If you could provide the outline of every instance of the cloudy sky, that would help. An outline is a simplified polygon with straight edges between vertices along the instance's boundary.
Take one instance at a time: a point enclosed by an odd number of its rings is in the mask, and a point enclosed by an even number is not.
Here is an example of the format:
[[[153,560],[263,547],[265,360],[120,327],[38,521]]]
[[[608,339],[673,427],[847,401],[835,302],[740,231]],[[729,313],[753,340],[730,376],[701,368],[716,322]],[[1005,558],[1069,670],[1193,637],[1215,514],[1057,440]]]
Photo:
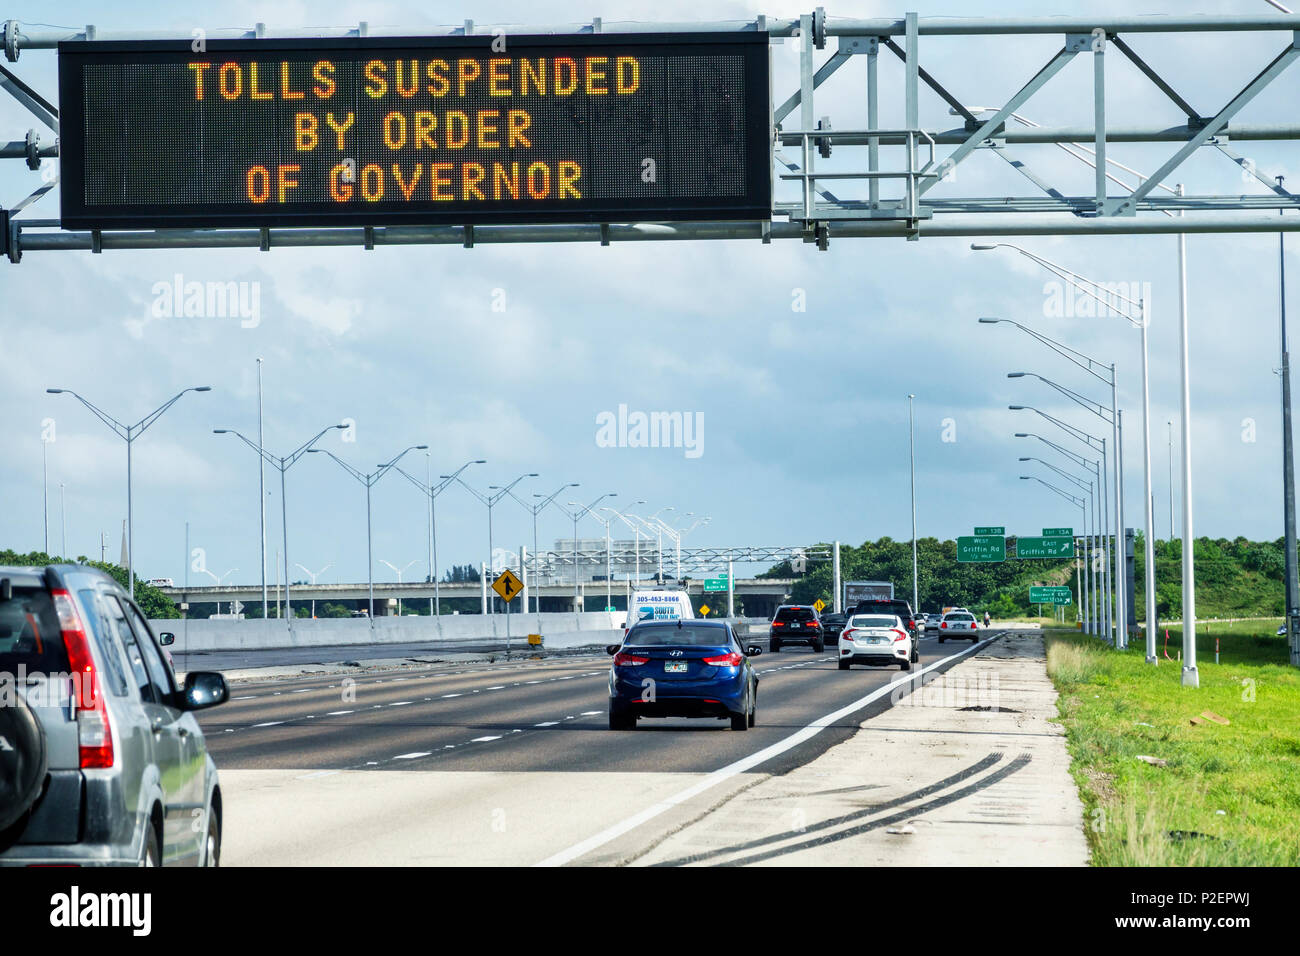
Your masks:
[[[213,571],[253,582],[259,575],[256,455],[216,426],[257,434],[256,358],[264,359],[266,447],[281,453],[345,418],[356,430],[321,444],[366,471],[411,444],[429,444],[432,475],[483,457],[466,475],[480,489],[538,471],[518,488],[526,497],[576,480],[584,502],[610,490],[645,514],[666,506],[712,518],[688,543],[773,545],[910,535],[907,394],[915,394],[919,533],[949,538],[988,523],[1033,535],[1046,525],[1080,525],[1079,511],[1030,481],[1016,456],[1031,453],[1013,432],[1052,428],[1008,403],[1031,404],[1099,433],[1105,426],[1033,379],[1007,380],[1007,371],[1032,370],[1105,400],[1105,390],[1012,327],[976,325],[980,315],[1027,323],[1119,366],[1130,524],[1141,525],[1140,335],[1115,315],[1051,315],[1052,276],[1010,251],[972,253],[967,239],[833,239],[828,253],[798,242],[746,242],[406,247],[232,251],[29,252],[19,265],[0,264],[0,439],[0,547],[42,547],[42,433],[48,433],[51,551],[60,551],[59,483],[65,484],[67,553],[98,556],[101,531],[116,556],[126,509],[125,446],[71,397],[45,395],[47,387],[73,388],[120,419],[135,421],[184,387],[211,384],[212,393],[187,395],[134,446],[136,562],[139,575],[185,577],[185,528]],[[1195,510],[1197,534],[1275,539],[1282,532],[1278,343],[1278,238],[1272,235],[1192,236],[1187,245],[1190,302]],[[612,2],[579,11],[559,2],[450,4],[315,2],[205,4],[201,17],[154,4],[16,0],[4,12],[17,20],[115,29],[288,28],[369,22],[372,35],[387,25],[565,22],[595,14],[612,20],[749,19],[756,11],[742,2]],[[1167,421],[1178,435],[1177,245],[1174,237],[1016,239],[1082,275],[1149,287],[1155,532],[1169,535]],[[333,580],[365,579],[365,489],[319,454],[288,472],[290,557]],[[1282,49],[1287,34],[1129,38],[1202,112],[1212,113]],[[922,62],[968,105],[1000,104],[1053,54],[1060,37],[922,40]],[[376,578],[393,579],[379,559],[425,574],[425,499],[395,473],[374,490]],[[154,288],[180,274],[185,281],[257,283],[260,320],[153,317]],[[596,419],[625,405],[632,411],[675,411],[703,419],[702,450],[600,447]],[[1184,1],[914,3],[924,16],[1190,13]],[[439,564],[482,560],[486,550],[486,508],[455,487],[439,499]],[[1178,111],[1128,64],[1112,56],[1107,91],[1115,123],[1178,125]],[[1022,111],[1044,125],[1091,124],[1091,65],[1082,56]],[[930,195],[1033,195],[1032,185],[984,150]],[[1223,155],[1204,151],[1176,175],[1191,193],[1260,194]],[[818,107],[839,129],[865,125],[862,65],[853,64],[819,93]],[[1087,193],[1093,172],[1052,145],[1021,150],[1022,156],[1067,193]],[[1290,122],[1297,106],[1295,68],[1238,117],[1242,122]],[[1265,174],[1297,175],[1294,143],[1239,144]],[[532,544],[531,518],[509,499],[494,512],[497,545]],[[16,66],[21,77],[54,99],[56,55],[30,50]],[[901,63],[882,55],[884,126],[902,126]],[[39,186],[39,175],[10,160],[0,172],[6,206]],[[1173,146],[1115,146],[1111,155],[1142,172],[1157,169]],[[774,48],[776,99],[795,89],[796,51],[792,42]],[[22,139],[32,119],[7,97],[0,104],[0,140]],[[1195,13],[1269,13],[1265,0],[1200,0]],[[828,6],[832,16],[902,16],[904,6],[861,3]],[[278,476],[268,469],[270,561],[280,539]],[[956,126],[941,100],[925,94],[921,123],[931,130]],[[558,510],[541,517],[542,542],[572,533]],[[25,217],[57,217],[58,191],[26,210]],[[1288,269],[1298,269],[1299,238],[1288,245]],[[801,8],[783,3],[768,15],[796,16]],[[579,532],[596,538],[604,529],[588,519]],[[406,459],[423,476],[423,452]]]

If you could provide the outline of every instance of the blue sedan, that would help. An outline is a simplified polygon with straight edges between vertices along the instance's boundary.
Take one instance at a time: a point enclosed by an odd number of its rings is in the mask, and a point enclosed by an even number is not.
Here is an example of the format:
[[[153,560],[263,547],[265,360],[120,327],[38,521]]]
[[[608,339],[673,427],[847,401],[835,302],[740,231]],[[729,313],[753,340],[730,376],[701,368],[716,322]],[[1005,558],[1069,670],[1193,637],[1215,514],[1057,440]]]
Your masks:
[[[609,645],[606,651],[614,656],[609,679],[609,727],[614,730],[634,730],[639,717],[707,717],[730,719],[732,730],[743,731],[755,725],[758,678],[748,658],[761,654],[759,646],[743,647],[729,624],[723,621],[678,620],[639,623],[625,635],[622,645]]]

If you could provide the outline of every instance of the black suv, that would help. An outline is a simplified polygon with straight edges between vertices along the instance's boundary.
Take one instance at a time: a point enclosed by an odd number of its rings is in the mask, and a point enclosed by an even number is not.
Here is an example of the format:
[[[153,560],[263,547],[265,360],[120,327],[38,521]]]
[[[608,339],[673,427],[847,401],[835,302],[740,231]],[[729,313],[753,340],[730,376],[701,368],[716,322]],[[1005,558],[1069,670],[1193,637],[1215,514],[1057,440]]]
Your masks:
[[[917,621],[908,602],[900,599],[869,599],[859,601],[852,611],[853,614],[892,614],[898,616],[904,623],[915,641],[920,637]]]
[[[824,651],[825,631],[817,611],[813,606],[779,606],[770,625],[770,651],[776,653],[784,644],[808,644],[817,653]]]

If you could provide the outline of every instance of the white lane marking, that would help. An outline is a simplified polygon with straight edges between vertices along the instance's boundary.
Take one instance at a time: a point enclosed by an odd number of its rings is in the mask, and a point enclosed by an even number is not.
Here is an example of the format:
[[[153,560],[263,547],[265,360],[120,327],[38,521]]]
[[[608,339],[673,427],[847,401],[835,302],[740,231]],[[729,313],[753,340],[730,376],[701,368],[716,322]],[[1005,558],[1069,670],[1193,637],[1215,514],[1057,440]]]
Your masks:
[[[250,695],[244,696],[230,698],[231,701],[235,701],[252,699],[256,699],[257,695]]]
[[[494,686],[485,688],[487,690],[492,691],[490,690],[504,689],[504,685],[498,685]]]
[[[780,741],[710,773],[693,785],[535,864],[539,867],[562,866],[614,840],[644,823],[736,776],[768,761],[810,739],[833,723],[858,711],[895,690],[898,683],[909,681],[950,662],[960,659],[988,644],[989,639],[971,645],[959,653],[943,658],[887,684],[838,710],[817,719]]]
[[[296,777],[296,779],[304,780],[323,777],[333,775],[340,772],[337,770],[321,770]]]
[[[414,752],[395,756],[391,759],[398,760],[406,760],[422,758],[431,754],[433,752]]]
[[[485,736],[477,738],[473,738],[470,742],[488,742],[500,739],[500,735],[495,735],[491,736]]]
[[[404,706],[409,705],[413,703],[412,701],[401,701],[388,704],[391,707]]]
[[[579,716],[587,716],[598,715],[604,713],[603,711],[587,711],[589,712],[584,712]]]
[[[258,728],[269,727],[283,724],[285,721],[272,721],[268,722],[265,722],[252,725],[253,728]]]
[[[537,680],[534,680],[530,681],[526,681],[525,684],[528,685],[533,685],[541,683],[542,681]]]
[[[328,712],[325,716],[338,716],[350,714],[354,713],[354,710],[343,710],[339,711],[333,712]]]
[[[440,699],[447,699],[462,696],[460,693],[454,693],[450,694],[442,695]]]
[[[535,727],[547,727],[554,726],[558,725],[559,721],[548,721],[534,724]]]
[[[298,690],[290,692],[294,694],[299,694],[311,692],[311,689],[302,689]]]

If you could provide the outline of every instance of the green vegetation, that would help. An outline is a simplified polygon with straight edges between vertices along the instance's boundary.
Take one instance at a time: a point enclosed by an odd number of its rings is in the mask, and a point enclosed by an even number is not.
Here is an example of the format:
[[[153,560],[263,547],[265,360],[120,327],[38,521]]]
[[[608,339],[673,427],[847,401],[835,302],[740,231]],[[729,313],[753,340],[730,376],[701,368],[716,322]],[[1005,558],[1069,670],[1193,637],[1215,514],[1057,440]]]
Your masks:
[[[1198,618],[1280,616],[1284,613],[1285,595],[1284,581],[1285,547],[1283,538],[1273,542],[1252,542],[1239,536],[1233,540],[1200,538],[1195,541],[1196,610]],[[1159,617],[1180,618],[1182,611],[1182,541],[1155,540],[1153,544],[1156,559],[1157,611]],[[1138,535],[1135,550],[1136,579],[1140,582],[1145,578],[1145,559],[1142,536]],[[1140,597],[1137,603],[1138,620],[1145,619],[1144,602]]]
[[[126,569],[114,564],[90,560],[82,555],[74,561],[40,552],[19,553],[9,550],[0,550],[0,565],[23,566],[44,566],[52,564],[76,563],[100,569],[111,575],[126,590],[129,586],[129,575]],[[135,600],[146,617],[153,619],[180,619],[180,612],[176,605],[157,588],[138,576],[135,583]]]
[[[922,537],[918,543],[919,610],[928,611],[947,605],[963,605],[980,615],[987,609],[996,620],[1023,619],[1037,615],[1039,609],[1027,601],[1030,584],[1075,585],[1074,561],[1014,560],[998,563],[957,563],[955,542]],[[1196,540],[1197,617],[1206,618],[1281,616],[1283,612],[1285,551],[1283,541],[1252,542],[1242,537],[1232,539],[1201,538]],[[855,547],[841,544],[842,580],[892,580],[897,594],[911,600],[911,543],[886,537]],[[1157,606],[1160,618],[1180,618],[1182,597],[1181,541],[1153,541],[1156,560]],[[820,598],[831,604],[832,569],[829,561],[810,561],[805,575],[795,575],[788,561],[780,563],[758,577],[798,577],[792,589],[792,601],[809,604]],[[1140,586],[1144,576],[1144,545],[1140,533],[1135,544],[1135,578]],[[1136,603],[1137,621],[1145,620],[1145,604],[1139,591]],[[1074,611],[1066,610],[1072,622]]]
[[[1298,865],[1300,859],[1300,733],[1294,718],[1300,707],[1300,672],[1289,666],[1285,639],[1272,636],[1277,623],[1198,628],[1199,689],[1182,688],[1180,663],[1162,659],[1159,666],[1146,665],[1140,646],[1120,653],[1092,638],[1063,630],[1047,631],[1047,668],[1060,693],[1059,720],[1067,732],[1073,773],[1085,805],[1085,826],[1095,866]],[[1181,634],[1170,628],[1170,656],[1181,646]],[[1229,720],[1227,725],[1200,716],[1206,710]],[[1220,638],[1221,664],[1214,664],[1214,637]],[[1141,756],[1165,762],[1154,766]]]

